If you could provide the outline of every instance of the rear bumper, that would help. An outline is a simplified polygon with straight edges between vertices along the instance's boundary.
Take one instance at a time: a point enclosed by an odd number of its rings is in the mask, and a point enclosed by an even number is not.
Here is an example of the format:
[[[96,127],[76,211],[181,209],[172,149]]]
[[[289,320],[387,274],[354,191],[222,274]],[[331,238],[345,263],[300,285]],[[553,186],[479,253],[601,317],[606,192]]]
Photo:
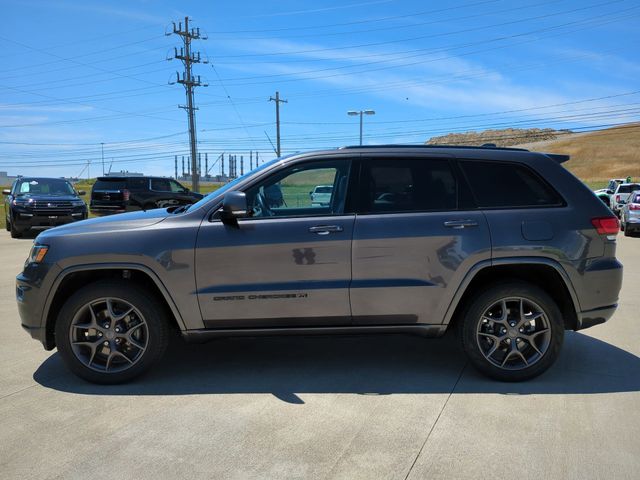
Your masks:
[[[612,317],[617,308],[617,304],[612,305],[595,309],[578,313],[576,330],[581,330],[604,323]]]

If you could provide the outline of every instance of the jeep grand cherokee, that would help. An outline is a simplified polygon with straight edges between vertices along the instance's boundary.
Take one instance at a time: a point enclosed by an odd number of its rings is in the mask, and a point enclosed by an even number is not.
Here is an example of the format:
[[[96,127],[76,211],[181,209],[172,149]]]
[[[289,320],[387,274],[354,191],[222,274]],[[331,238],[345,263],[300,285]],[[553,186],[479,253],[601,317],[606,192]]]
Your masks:
[[[162,356],[173,326],[189,341],[202,341],[221,336],[244,335],[355,333],[413,333],[435,338],[456,325],[463,348],[472,364],[490,377],[510,381],[528,379],[548,369],[559,355],[565,329],[578,330],[607,321],[616,310],[623,270],[615,255],[618,221],[611,211],[583,184],[561,165],[569,157],[504,148],[420,146],[349,147],[273,160],[190,206],[127,213],[60,227],[40,234],[17,282],[17,300],[23,327],[48,350],[56,347],[70,370],[91,382],[112,383],[126,381],[144,372]],[[313,204],[305,193],[319,183],[333,186],[328,204]],[[269,203],[265,194],[276,184],[282,193],[283,203]]]

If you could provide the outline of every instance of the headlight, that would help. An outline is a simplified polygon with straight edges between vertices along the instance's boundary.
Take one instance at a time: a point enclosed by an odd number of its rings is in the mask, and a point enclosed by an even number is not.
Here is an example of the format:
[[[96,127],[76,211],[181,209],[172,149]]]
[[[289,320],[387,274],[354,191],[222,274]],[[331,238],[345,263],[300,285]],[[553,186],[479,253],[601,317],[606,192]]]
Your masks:
[[[85,206],[85,205],[84,201],[80,200],[75,200],[71,202],[71,205],[74,207],[80,207]]]
[[[48,246],[44,245],[40,245],[34,244],[31,249],[27,262],[27,264],[34,263],[41,263],[44,259],[48,251]]]
[[[31,206],[31,203],[32,205],[34,201],[32,198],[26,199],[18,198],[20,199],[14,199],[12,202],[13,205],[18,206]]]

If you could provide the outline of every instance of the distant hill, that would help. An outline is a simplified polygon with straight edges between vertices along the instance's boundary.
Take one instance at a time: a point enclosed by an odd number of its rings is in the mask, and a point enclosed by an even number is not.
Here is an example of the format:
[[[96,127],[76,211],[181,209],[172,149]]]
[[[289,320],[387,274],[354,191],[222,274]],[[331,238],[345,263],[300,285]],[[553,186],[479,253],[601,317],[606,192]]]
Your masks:
[[[621,178],[630,176],[635,180],[640,180],[640,123],[638,123],[586,133],[577,133],[566,130],[540,129],[518,129],[488,130],[481,132],[456,133],[429,139],[426,144],[450,144],[481,145],[485,143],[494,143],[498,146],[511,146],[524,148],[534,151],[569,154],[572,159],[563,165],[577,176],[591,185],[597,185],[611,178]]]
[[[613,178],[625,178],[630,175],[635,181],[640,180],[640,124],[631,124],[592,132],[568,135],[551,141],[518,144],[518,146],[534,151],[568,154],[571,156],[571,160],[564,164],[570,171],[583,180],[591,184],[597,181],[603,181]]]
[[[508,128],[510,129],[492,130],[488,130],[477,132],[454,133],[430,138],[425,144],[466,145],[478,146],[487,143],[493,143],[498,146],[505,147],[512,146],[524,143],[550,140],[554,140],[572,133],[570,130],[539,129],[535,128],[531,129],[522,129]]]

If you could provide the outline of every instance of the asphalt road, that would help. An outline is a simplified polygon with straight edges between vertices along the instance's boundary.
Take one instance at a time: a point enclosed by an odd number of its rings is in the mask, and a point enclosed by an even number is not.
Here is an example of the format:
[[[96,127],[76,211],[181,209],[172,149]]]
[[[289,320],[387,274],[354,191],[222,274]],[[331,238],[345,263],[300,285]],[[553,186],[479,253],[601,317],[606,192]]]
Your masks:
[[[268,479],[283,478],[406,479],[475,479],[484,478],[553,479],[640,479],[640,246],[640,238],[619,238],[618,255],[626,267],[619,311],[609,323],[578,333],[568,333],[560,360],[546,374],[525,384],[502,384],[483,378],[470,367],[452,339],[429,340],[406,336],[378,336],[245,339],[230,339],[189,347],[176,342],[154,372],[129,385],[107,387],[88,384],[68,374],[56,352],[46,352],[20,328],[14,296],[14,276],[20,271],[32,240],[11,240],[4,230],[0,235],[0,478],[127,479],[197,478]]]

